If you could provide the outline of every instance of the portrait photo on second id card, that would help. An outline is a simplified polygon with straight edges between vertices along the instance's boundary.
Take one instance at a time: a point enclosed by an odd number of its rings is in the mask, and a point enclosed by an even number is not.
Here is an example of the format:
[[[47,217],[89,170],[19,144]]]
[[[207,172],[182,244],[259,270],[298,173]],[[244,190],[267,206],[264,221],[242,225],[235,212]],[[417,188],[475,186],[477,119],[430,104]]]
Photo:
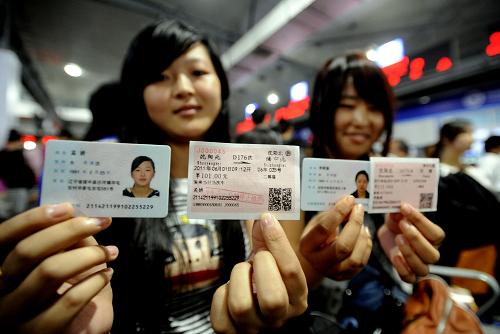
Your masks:
[[[312,158],[304,158],[302,168],[302,179],[301,208],[305,211],[323,211],[327,210],[335,204],[338,200],[347,195],[352,195],[356,198],[356,202],[362,204],[367,211],[370,195],[369,191],[370,173],[370,162],[366,161]]]
[[[53,204],[63,202],[68,202],[72,203],[77,214],[93,217],[165,217],[168,212],[168,204],[170,169],[170,147],[165,145],[154,145],[52,140],[47,143],[43,174],[41,197],[41,204]]]

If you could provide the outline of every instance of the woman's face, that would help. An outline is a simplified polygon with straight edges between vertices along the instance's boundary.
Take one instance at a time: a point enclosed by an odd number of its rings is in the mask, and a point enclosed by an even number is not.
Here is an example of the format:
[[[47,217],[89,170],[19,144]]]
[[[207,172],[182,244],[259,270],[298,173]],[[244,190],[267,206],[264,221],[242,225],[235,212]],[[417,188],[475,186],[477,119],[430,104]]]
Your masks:
[[[473,140],[472,129],[468,128],[465,132],[463,132],[456,136],[452,143],[451,143],[454,149],[461,154],[462,154],[470,148],[473,142]]]
[[[359,191],[364,192],[366,192],[368,183],[368,180],[365,174],[359,174],[356,179],[356,186],[359,193]]]
[[[135,185],[142,186],[149,186],[150,183],[155,174],[151,161],[144,161],[134,170],[132,171],[131,175]]]
[[[357,159],[364,155],[369,153],[374,142],[379,138],[383,131],[384,127],[384,118],[383,113],[361,99],[355,89],[351,78],[349,77],[343,90],[339,106],[336,111],[334,120],[335,126],[335,136],[339,151],[340,156],[335,158],[346,159]]]
[[[222,104],[221,93],[221,84],[209,55],[208,51],[204,45],[196,43],[162,72],[163,80],[148,85],[144,90],[144,100],[148,114],[152,121],[172,139],[178,141],[200,140],[213,123],[221,109]]]

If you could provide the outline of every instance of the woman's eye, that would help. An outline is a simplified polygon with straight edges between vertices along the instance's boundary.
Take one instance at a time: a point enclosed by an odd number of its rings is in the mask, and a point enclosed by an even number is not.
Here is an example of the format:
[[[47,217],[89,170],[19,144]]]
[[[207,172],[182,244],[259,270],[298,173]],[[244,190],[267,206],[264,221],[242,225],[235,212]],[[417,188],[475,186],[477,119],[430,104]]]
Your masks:
[[[355,105],[346,103],[341,103],[340,102],[339,107],[348,109],[352,109],[356,106]]]
[[[161,77],[163,81],[165,81],[170,80],[170,76],[166,74],[162,74]]]
[[[203,70],[195,70],[191,73],[195,76],[202,76],[206,74],[207,74],[207,72]]]

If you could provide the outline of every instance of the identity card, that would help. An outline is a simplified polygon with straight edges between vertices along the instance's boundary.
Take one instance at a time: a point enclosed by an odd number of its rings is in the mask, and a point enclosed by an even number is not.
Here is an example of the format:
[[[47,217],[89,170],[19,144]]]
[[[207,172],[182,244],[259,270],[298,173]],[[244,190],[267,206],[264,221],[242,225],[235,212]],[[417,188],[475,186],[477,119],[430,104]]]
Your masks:
[[[301,208],[305,211],[325,211],[343,197],[350,194],[356,197],[357,186],[356,185],[356,177],[361,178],[358,173],[362,173],[366,174],[367,182],[370,178],[370,162],[366,161],[311,158],[303,158],[302,179]],[[369,202],[368,198],[357,198],[356,202],[362,204],[367,211]],[[365,189],[368,196],[369,192],[367,187]],[[365,185],[368,186],[369,182]]]
[[[296,220],[300,219],[300,190],[299,147],[283,145],[237,144],[191,141],[189,150],[188,203],[188,214],[190,218],[225,219],[258,219],[262,213],[271,212],[277,219]]]
[[[439,175],[439,160],[430,158],[408,158],[374,157],[367,161],[309,158],[303,159],[301,206],[302,210],[309,211],[325,211],[336,203],[341,197],[351,194],[356,198],[356,202],[363,204],[367,212],[398,212],[402,201],[407,202],[421,211],[435,211],[437,206],[437,195]]]
[[[168,203],[170,168],[170,147],[165,145],[150,145],[56,140],[52,140],[47,143],[43,174],[41,197],[41,204],[53,204],[63,202],[68,202],[72,203],[78,214],[94,217],[165,217],[168,212]]]

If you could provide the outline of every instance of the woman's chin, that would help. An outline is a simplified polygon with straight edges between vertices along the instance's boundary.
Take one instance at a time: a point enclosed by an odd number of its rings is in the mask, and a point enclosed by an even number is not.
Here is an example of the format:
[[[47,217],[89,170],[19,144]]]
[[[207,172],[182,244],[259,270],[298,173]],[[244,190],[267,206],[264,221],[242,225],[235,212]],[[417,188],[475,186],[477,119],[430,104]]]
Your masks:
[[[180,133],[176,136],[175,137],[176,141],[180,142],[184,142],[186,143],[190,141],[197,140],[202,140],[206,130],[190,129],[185,129],[187,130],[182,133]]]

